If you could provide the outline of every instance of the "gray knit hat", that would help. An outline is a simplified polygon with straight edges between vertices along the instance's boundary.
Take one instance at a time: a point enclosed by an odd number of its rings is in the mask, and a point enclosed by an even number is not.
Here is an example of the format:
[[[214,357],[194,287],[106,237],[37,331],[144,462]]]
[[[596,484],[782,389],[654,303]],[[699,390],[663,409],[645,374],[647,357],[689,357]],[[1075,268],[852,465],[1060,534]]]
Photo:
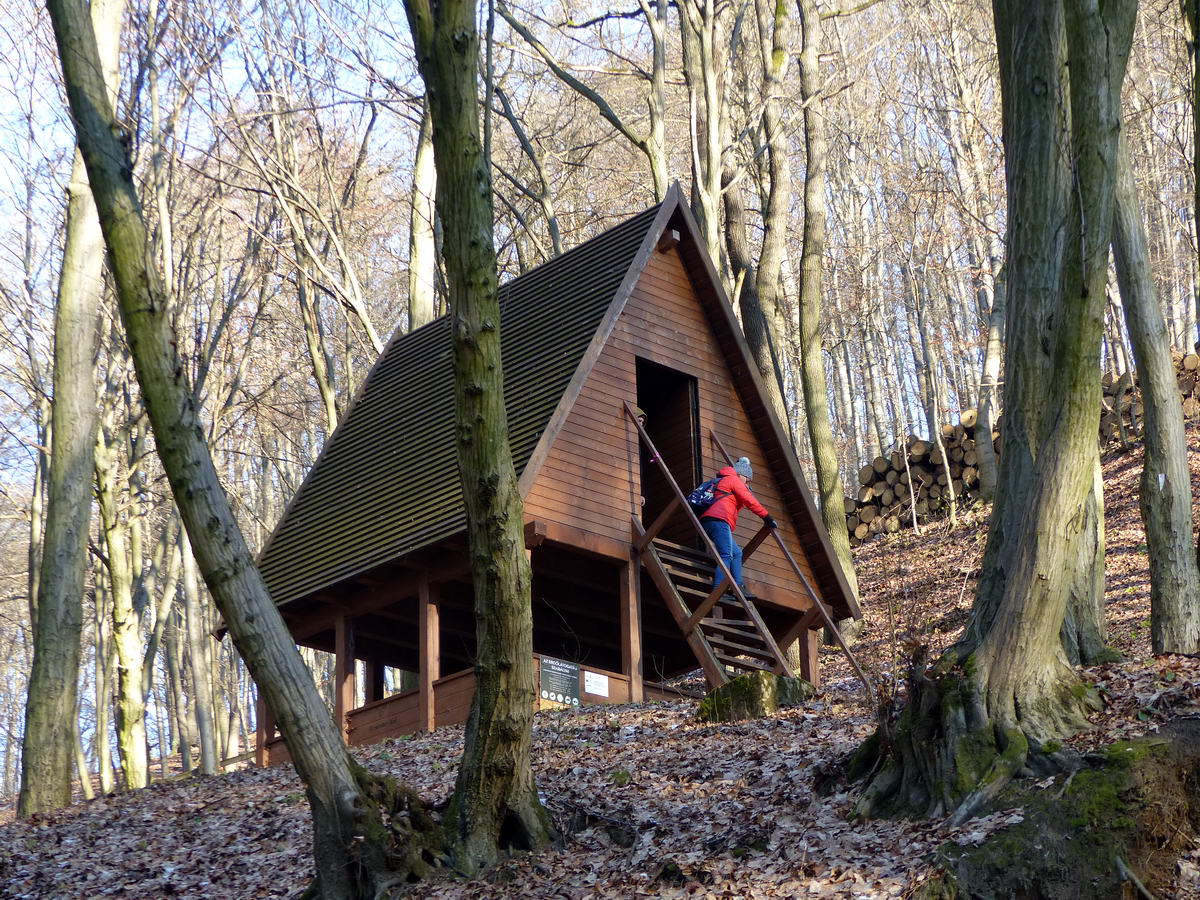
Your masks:
[[[751,480],[753,473],[751,464],[748,458],[743,456],[737,459],[733,465],[735,472],[745,480]]]

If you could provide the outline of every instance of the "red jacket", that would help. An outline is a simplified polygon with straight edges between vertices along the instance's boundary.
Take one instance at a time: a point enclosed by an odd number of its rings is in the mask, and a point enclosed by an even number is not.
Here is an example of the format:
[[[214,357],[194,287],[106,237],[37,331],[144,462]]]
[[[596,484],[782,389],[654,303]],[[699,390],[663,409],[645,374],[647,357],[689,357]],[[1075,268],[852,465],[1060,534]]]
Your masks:
[[[738,515],[742,508],[748,508],[754,513],[764,519],[769,515],[768,510],[759,503],[741,477],[737,474],[732,466],[726,466],[717,473],[720,479],[717,485],[719,499],[703,514],[702,518],[716,518],[727,522],[734,531]]]

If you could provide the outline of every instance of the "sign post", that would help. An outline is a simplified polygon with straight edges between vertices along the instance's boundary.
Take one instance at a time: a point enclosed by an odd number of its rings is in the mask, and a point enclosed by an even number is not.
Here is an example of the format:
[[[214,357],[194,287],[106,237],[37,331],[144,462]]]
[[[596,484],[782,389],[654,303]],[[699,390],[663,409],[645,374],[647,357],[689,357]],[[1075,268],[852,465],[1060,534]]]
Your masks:
[[[580,669],[579,664],[543,656],[540,661],[539,709],[580,707]]]

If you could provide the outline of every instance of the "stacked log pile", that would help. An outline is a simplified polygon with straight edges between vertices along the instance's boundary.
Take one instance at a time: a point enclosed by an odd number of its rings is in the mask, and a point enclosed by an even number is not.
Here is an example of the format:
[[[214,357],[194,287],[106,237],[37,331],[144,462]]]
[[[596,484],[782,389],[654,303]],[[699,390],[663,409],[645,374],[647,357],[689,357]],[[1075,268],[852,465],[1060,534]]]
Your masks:
[[[958,425],[943,425],[940,430],[941,445],[909,435],[903,448],[876,458],[858,472],[859,487],[856,497],[844,498],[847,526],[851,545],[856,546],[876,534],[897,532],[903,527],[911,526],[914,513],[919,523],[942,515],[948,510],[951,498],[961,507],[974,501],[978,495],[977,441],[983,437],[976,434],[976,410],[963,411]],[[999,431],[988,437],[999,451]]]
[[[1118,377],[1107,374],[1101,379],[1103,392],[1100,425],[1100,442],[1102,447],[1114,442],[1127,443],[1141,434],[1143,422],[1143,407],[1135,378],[1128,372]],[[1200,417],[1200,355],[1175,353],[1173,357],[1177,384],[1181,394],[1184,418],[1190,421]]]
[[[898,532],[903,527],[911,527],[914,511],[920,523],[946,514],[952,493],[959,506],[969,506],[978,496],[977,442],[975,409],[962,412],[959,425],[941,425],[942,450],[934,443],[909,435],[903,449],[876,458],[858,472],[858,496],[843,498],[851,546],[855,546],[877,534]],[[1136,381],[1129,372],[1117,378],[1108,373],[1103,377],[1099,438],[1101,448],[1118,442],[1124,445],[1140,436],[1143,425],[1143,406]],[[1200,418],[1200,354],[1174,354],[1176,380],[1181,394],[1184,418],[1190,421]],[[998,429],[991,436],[998,457],[1001,448]]]

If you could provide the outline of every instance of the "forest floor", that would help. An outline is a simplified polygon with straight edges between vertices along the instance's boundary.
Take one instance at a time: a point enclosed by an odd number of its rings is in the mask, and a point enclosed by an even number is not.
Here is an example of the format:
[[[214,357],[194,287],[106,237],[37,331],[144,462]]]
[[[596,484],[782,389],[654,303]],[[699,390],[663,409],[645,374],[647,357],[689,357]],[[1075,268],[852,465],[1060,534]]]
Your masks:
[[[792,897],[907,897],[935,871],[928,854],[945,843],[976,844],[1023,817],[1020,809],[1005,810],[951,829],[932,821],[849,821],[854,789],[819,794],[816,784],[872,731],[870,707],[844,659],[828,648],[822,658],[825,686],[814,702],[770,718],[731,725],[697,724],[694,701],[542,712],[534,725],[534,767],[543,799],[566,836],[563,847],[506,862],[475,882],[439,877],[414,889],[414,896],[443,898]],[[98,799],[30,823],[0,824],[0,898],[188,897],[257,898],[295,896],[311,875],[309,819],[304,792],[290,765],[156,784],[144,791]],[[1140,449],[1105,456],[1108,630],[1124,661],[1082,670],[1107,703],[1075,744],[1084,748],[1154,731],[1175,716],[1200,714],[1200,659],[1150,656],[1148,566],[1137,503]],[[853,651],[878,682],[898,678],[904,641],[923,640],[936,652],[955,640],[968,616],[985,536],[984,514],[968,511],[955,529],[944,524],[875,540],[855,551],[864,607],[871,617]],[[461,747],[462,728],[445,728],[433,734],[360,748],[354,754],[372,769],[402,778],[435,804],[449,796]],[[1199,847],[1179,860],[1173,897],[1200,897]],[[1191,432],[1193,479],[1200,481],[1200,432]]]

